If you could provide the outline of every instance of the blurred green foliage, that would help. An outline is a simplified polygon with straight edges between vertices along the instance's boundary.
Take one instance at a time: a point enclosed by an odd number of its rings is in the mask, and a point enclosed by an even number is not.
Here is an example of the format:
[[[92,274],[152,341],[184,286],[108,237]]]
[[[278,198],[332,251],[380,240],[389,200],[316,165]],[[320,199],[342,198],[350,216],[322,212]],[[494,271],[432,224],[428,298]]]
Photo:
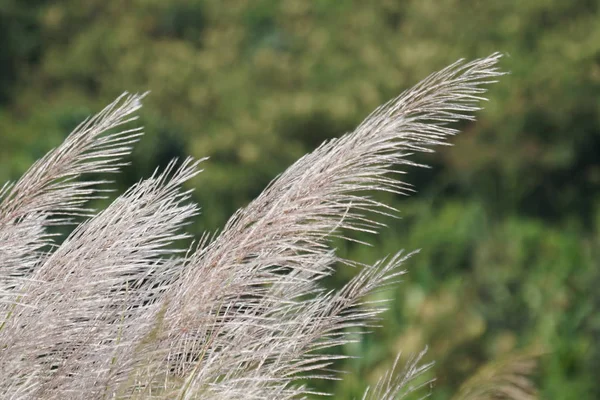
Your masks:
[[[394,297],[379,329],[345,351],[363,357],[340,365],[349,372],[341,382],[321,382],[319,388],[333,391],[340,398],[355,398],[391,364],[398,351],[415,352],[429,344],[428,358],[436,360],[433,399],[447,399],[478,366],[505,353],[533,347],[546,349],[537,381],[544,399],[600,398],[600,291],[600,17],[598,0],[530,0],[526,1],[432,0],[329,1],[279,0],[217,0],[35,1],[0,0],[0,181],[17,178],[31,163],[60,142],[76,124],[124,91],[151,91],[141,117],[147,133],[135,151],[131,166],[117,183],[122,190],[173,157],[212,157],[194,184],[203,215],[193,227],[195,233],[218,228],[235,209],[246,204],[293,161],[322,142],[352,129],[374,108],[437,69],[463,57],[473,59],[499,50],[507,55],[501,65],[511,73],[491,89],[487,108],[452,141],[456,146],[419,159],[435,168],[410,170],[407,178],[420,191],[411,198],[389,198],[402,212],[402,219],[389,221],[381,236],[367,238],[375,247],[339,245],[349,258],[371,262],[400,248],[424,249],[409,262],[405,283],[378,296]],[[337,280],[344,280],[352,271],[342,270]]]

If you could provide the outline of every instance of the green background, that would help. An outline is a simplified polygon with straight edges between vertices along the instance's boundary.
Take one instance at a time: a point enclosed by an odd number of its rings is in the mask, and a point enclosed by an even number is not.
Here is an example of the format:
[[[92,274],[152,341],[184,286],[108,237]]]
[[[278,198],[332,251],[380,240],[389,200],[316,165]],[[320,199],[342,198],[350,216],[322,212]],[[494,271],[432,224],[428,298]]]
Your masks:
[[[256,196],[274,176],[323,141],[353,129],[371,110],[434,71],[460,58],[484,57],[497,50],[505,54],[500,66],[511,73],[494,86],[477,122],[461,125],[463,133],[450,141],[456,145],[417,159],[434,167],[410,171],[407,180],[419,190],[413,197],[386,199],[401,210],[402,219],[390,221],[379,236],[368,238],[373,248],[339,244],[341,255],[370,263],[401,248],[423,250],[407,264],[409,272],[402,284],[380,295],[394,298],[381,322],[383,327],[343,351],[363,358],[340,364],[348,373],[341,382],[318,382],[318,388],[332,391],[340,398],[360,397],[365,386],[374,383],[400,350],[408,354],[429,345],[428,360],[436,360],[432,399],[447,399],[481,364],[508,353],[545,349],[536,379],[543,399],[600,399],[600,267],[600,1],[588,0],[479,1],[475,0],[281,1],[86,0],[36,1],[0,0],[0,182],[18,178],[36,159],[61,142],[82,118],[97,111],[124,91],[150,91],[140,118],[147,132],[133,154],[132,163],[117,180],[119,192],[176,156],[211,157],[191,186],[204,212],[191,227],[195,234],[222,226],[230,214]],[[335,286],[348,279],[354,271],[344,269],[327,284]]]

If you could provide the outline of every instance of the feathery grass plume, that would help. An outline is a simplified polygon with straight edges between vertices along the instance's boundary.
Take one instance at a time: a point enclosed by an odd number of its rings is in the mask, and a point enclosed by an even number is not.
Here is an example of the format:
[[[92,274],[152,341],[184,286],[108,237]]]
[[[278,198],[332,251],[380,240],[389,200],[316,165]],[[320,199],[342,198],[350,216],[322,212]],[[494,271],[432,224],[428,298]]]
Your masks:
[[[99,196],[97,186],[106,182],[100,181],[77,181],[80,176],[91,173],[116,172],[124,165],[120,160],[131,152],[131,146],[142,133],[140,127],[106,134],[111,130],[122,126],[136,119],[133,114],[140,108],[143,95],[130,95],[124,94],[95,116],[81,123],[66,139],[59,147],[51,151],[33,165],[16,184],[6,183],[0,190],[0,263],[2,270],[0,277],[0,324],[4,320],[7,311],[6,304],[15,301],[14,295],[19,290],[11,290],[22,283],[22,277],[27,275],[43,257],[42,249],[53,243],[51,235],[46,232],[47,226],[69,224],[74,216],[82,215],[87,216],[92,215],[93,210],[85,208],[85,203],[91,199]]]
[[[453,400],[533,400],[539,399],[535,383],[532,380],[532,375],[534,375],[537,369],[538,358],[542,354],[538,351],[518,353],[509,355],[500,360],[493,361],[480,368],[477,372],[461,385],[459,391],[453,398]]]
[[[177,233],[178,229],[197,213],[196,205],[189,202],[189,192],[179,192],[178,187],[197,173],[197,163],[187,159],[172,175],[173,163],[161,174],[136,184],[126,193],[118,198],[105,210],[82,224],[49,256],[37,267],[23,287],[21,300],[11,308],[11,315],[0,331],[0,342],[4,347],[0,360],[5,377],[0,384],[4,391],[19,393],[22,379],[38,375],[36,386],[26,389],[36,398],[74,398],[77,392],[84,398],[92,398],[115,386],[119,380],[126,377],[130,353],[152,327],[147,319],[157,296],[175,276],[177,263],[169,262],[167,257],[177,252],[167,245],[187,235]]]
[[[63,145],[38,162],[11,191],[3,189],[4,202],[0,208],[0,249],[0,282],[5,282],[2,307],[5,317],[0,328],[0,392],[15,398],[99,398],[225,399],[302,398],[312,390],[297,383],[299,378],[337,379],[330,364],[346,356],[318,352],[353,341],[349,328],[372,327],[386,304],[368,298],[374,291],[396,282],[404,272],[403,264],[410,255],[399,252],[368,266],[339,258],[331,248],[331,238],[347,238],[347,231],[376,232],[382,223],[373,218],[378,214],[389,217],[395,210],[369,196],[367,192],[378,190],[407,195],[412,186],[394,178],[400,166],[417,165],[406,158],[415,151],[427,152],[458,131],[448,125],[459,120],[472,120],[487,85],[501,74],[496,67],[500,54],[467,63],[460,61],[430,76],[415,87],[374,111],[354,132],[328,142],[295,163],[268,186],[258,198],[234,214],[219,235],[211,239],[207,233],[186,256],[168,246],[183,235],[179,230],[198,210],[178,187],[197,173],[198,161],[186,160],[177,170],[172,163],[165,172],[139,183],[96,216],[83,207],[86,200],[95,196],[91,186],[98,182],[74,182],[84,172],[113,172],[140,131],[136,130],[100,137],[100,132],[125,122],[128,115],[140,107],[137,95],[113,105],[72,134]],[[50,224],[68,223],[74,215],[91,215],[59,246],[44,254],[39,251],[49,240],[43,229]],[[427,367],[417,367],[418,356],[400,380],[389,377],[373,391],[387,399],[408,391],[409,381]],[[338,261],[359,268],[357,275],[338,291],[325,291],[319,280],[333,273]],[[16,233],[27,238],[14,243]]]
[[[457,132],[447,124],[463,119],[471,120],[487,84],[501,74],[495,67],[499,54],[468,63],[460,61],[430,76],[415,87],[375,111],[353,132],[324,144],[312,153],[300,159],[277,179],[254,201],[232,217],[219,237],[192,255],[179,282],[170,293],[165,336],[170,338],[162,351],[170,356],[168,365],[187,379],[180,396],[188,397],[189,393],[226,392],[246,381],[264,386],[266,391],[289,387],[299,373],[310,373],[323,379],[332,377],[324,370],[335,357],[317,356],[313,350],[342,344],[349,340],[346,328],[366,324],[381,308],[356,308],[365,294],[399,275],[402,258],[394,257],[392,264],[378,263],[372,266],[361,266],[364,271],[339,292],[339,306],[331,306],[337,294],[324,294],[317,281],[333,272],[332,265],[341,260],[330,251],[329,242],[333,236],[344,236],[342,229],[375,232],[379,223],[368,217],[369,211],[389,215],[390,207],[364,195],[365,191],[379,190],[407,194],[410,185],[392,178],[396,166],[415,165],[406,158],[413,151],[429,151],[432,146],[444,143],[444,138]]]
[[[420,362],[426,351],[425,349],[422,352],[408,360],[403,369],[399,372],[399,368],[401,353],[396,358],[391,369],[384,374],[373,389],[367,388],[363,396],[362,400],[401,400],[411,393],[419,390],[425,386],[429,385],[433,382],[429,380],[413,386],[412,382],[420,376],[426,371],[431,368],[433,364],[431,363],[421,365]]]

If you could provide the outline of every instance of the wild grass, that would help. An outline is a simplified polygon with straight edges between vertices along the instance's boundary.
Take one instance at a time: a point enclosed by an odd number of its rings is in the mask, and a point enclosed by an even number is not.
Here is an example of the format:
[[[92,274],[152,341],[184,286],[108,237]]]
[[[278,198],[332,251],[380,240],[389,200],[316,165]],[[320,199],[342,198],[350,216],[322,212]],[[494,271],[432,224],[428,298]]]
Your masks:
[[[102,211],[88,209],[88,201],[103,196],[107,182],[89,178],[100,173],[117,173],[143,131],[131,127],[144,95],[124,95],[75,129],[62,144],[33,165],[18,182],[6,184],[0,192],[0,392],[5,398],[60,399],[148,398],[175,399],[296,399],[312,393],[310,386],[300,384],[300,379],[335,379],[332,362],[347,356],[321,352],[356,340],[352,328],[374,325],[386,304],[369,300],[369,295],[386,286],[396,284],[414,251],[392,254],[369,266],[340,258],[330,244],[333,238],[350,240],[349,231],[376,233],[396,210],[370,196],[372,190],[407,195],[413,188],[400,179],[403,168],[418,165],[409,159],[414,152],[430,152],[458,131],[451,125],[461,120],[473,120],[487,86],[503,74],[496,67],[500,54],[468,62],[460,61],[434,74],[373,112],[351,133],[325,143],[296,162],[270,184],[253,202],[233,215],[219,234],[204,234],[190,249],[173,247],[188,236],[182,228],[200,213],[182,185],[200,172],[201,160],[185,159],[134,185]],[[365,393],[364,399],[395,399],[415,389],[410,382],[431,366],[419,364],[419,355],[401,369],[398,361],[381,382]],[[337,263],[353,264],[360,272],[340,290],[326,291],[320,281],[335,272]],[[83,215],[83,219],[63,241],[49,233],[52,226],[72,224]]]

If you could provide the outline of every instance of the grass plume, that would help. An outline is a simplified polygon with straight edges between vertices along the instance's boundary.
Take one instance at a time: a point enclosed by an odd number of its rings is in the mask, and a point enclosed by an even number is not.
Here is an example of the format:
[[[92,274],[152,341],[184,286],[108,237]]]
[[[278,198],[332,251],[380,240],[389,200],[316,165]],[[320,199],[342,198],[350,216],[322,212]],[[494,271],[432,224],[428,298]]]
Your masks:
[[[295,163],[269,185],[251,204],[235,213],[217,237],[206,234],[193,249],[174,249],[172,244],[186,235],[182,229],[199,211],[181,185],[197,174],[200,161],[188,159],[136,184],[100,213],[86,208],[87,201],[101,195],[100,182],[84,180],[87,173],[116,172],[141,132],[138,128],[113,131],[131,121],[141,105],[142,95],[125,95],[77,128],[62,145],[37,162],[15,185],[6,184],[0,193],[0,390],[8,398],[83,399],[124,398],[197,399],[293,399],[312,393],[311,388],[298,383],[300,378],[337,379],[330,369],[333,361],[345,356],[319,352],[353,341],[352,328],[372,325],[386,304],[370,301],[368,295],[398,280],[411,253],[398,252],[368,266],[340,258],[331,247],[331,238],[345,238],[348,231],[376,233],[383,223],[376,217],[393,215],[393,209],[367,195],[374,190],[408,195],[412,187],[398,178],[403,167],[418,165],[409,159],[413,152],[430,152],[458,131],[450,125],[461,120],[473,120],[487,86],[501,75],[496,66],[500,54],[466,63],[462,60],[436,73],[376,110],[351,133],[325,143]],[[365,398],[394,399],[409,391],[408,383],[425,369],[416,358],[397,376],[398,363]],[[338,291],[326,291],[319,281],[334,272],[337,262],[359,267],[357,275]],[[74,216],[87,217],[59,246],[46,231],[50,225],[71,223]]]

